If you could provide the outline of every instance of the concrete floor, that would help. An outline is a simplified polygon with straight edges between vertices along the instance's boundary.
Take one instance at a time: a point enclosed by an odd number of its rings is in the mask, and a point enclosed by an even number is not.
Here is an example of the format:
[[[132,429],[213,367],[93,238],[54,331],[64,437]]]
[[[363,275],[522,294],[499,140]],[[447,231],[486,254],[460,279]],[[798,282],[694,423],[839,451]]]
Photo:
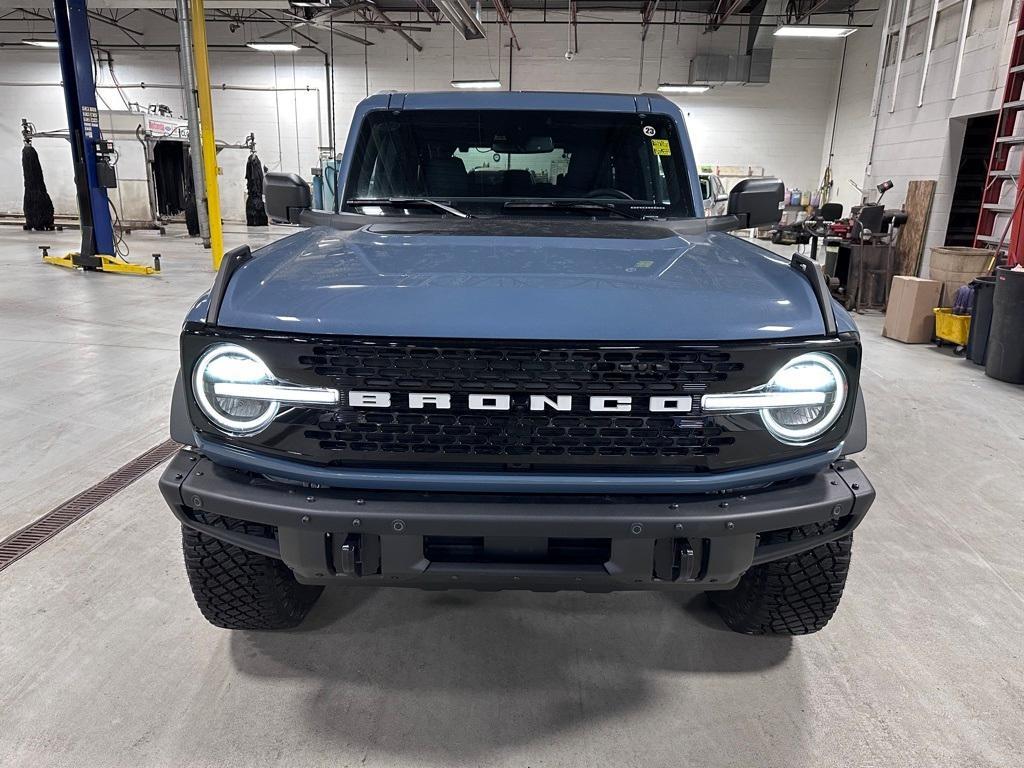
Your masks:
[[[595,766],[1021,766],[1024,737],[1024,496],[1020,485],[1024,430],[1024,390],[987,379],[980,368],[929,346],[907,346],[880,338],[880,318],[862,317],[871,444],[860,460],[878,489],[878,501],[857,535],[851,578],[839,614],[823,633],[806,638],[749,638],[727,632],[701,597],[392,591],[328,591],[301,630],[278,634],[225,632],[205,624],[192,602],[181,563],[177,525],[159,498],[154,472],[0,575],[0,766]],[[159,250],[166,271],[157,279],[77,274],[38,263],[36,244],[74,245],[78,233],[31,235],[2,227],[0,238],[0,538],[164,438],[166,406],[176,360],[176,330],[191,299],[213,280],[204,253],[186,238],[139,233],[130,239],[138,261]],[[244,227],[228,233],[229,246],[246,240]]]

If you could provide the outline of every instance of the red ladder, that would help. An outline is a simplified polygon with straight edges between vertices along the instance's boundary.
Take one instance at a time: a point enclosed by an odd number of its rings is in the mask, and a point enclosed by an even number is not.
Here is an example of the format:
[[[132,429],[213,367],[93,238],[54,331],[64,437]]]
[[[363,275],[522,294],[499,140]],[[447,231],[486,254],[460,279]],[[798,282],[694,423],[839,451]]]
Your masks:
[[[1024,149],[1020,150],[1021,155],[1016,168],[1008,167],[1012,147],[1024,147],[1024,119],[1018,135],[1014,130],[1018,116],[1024,113],[1024,12],[1018,17],[1003,96],[990,158],[974,242],[975,247],[988,247],[1008,253],[1008,262],[1011,266],[1024,262],[1024,182],[1020,181],[1024,173]],[[1005,225],[997,226],[997,216],[1010,214],[1009,247],[1004,241]],[[1013,205],[1003,199],[1003,187],[1008,182],[1016,186]]]

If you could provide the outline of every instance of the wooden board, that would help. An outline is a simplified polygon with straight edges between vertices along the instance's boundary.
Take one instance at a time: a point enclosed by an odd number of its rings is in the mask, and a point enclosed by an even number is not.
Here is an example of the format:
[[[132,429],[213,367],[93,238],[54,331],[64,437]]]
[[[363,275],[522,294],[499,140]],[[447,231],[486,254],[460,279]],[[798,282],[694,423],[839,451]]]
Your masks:
[[[933,180],[914,180],[909,182],[904,208],[909,219],[900,231],[896,252],[894,275],[918,276],[921,264],[924,244],[937,182]]]

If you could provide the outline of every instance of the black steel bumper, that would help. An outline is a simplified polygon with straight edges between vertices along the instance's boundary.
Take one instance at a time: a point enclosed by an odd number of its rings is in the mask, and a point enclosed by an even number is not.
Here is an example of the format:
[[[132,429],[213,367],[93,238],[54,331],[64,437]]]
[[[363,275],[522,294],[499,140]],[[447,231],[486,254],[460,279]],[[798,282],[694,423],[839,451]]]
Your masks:
[[[161,492],[182,524],[230,543],[283,560],[302,582],[452,588],[611,591],[633,589],[728,589],[752,565],[778,559],[846,535],[861,522],[876,493],[855,462],[842,459],[816,475],[754,492],[689,496],[550,496],[380,492],[307,487],[275,482],[214,464],[194,451],[181,450],[160,479]],[[257,523],[243,531],[223,518]]]

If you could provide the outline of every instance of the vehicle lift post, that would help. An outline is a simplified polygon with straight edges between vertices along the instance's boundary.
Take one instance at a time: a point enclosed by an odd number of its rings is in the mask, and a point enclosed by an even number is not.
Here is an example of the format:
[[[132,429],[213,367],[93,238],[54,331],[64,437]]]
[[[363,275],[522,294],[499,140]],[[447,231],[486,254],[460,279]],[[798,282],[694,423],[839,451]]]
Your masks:
[[[192,38],[194,69],[200,128],[205,187],[204,194],[209,227],[213,269],[219,270],[224,253],[219,196],[217,153],[215,140],[207,39],[206,33],[204,0],[189,0]],[[197,205],[201,202],[197,191]],[[184,19],[179,19],[180,24],[186,23]],[[184,50],[181,55],[189,55]]]
[[[113,168],[109,161],[112,146],[101,138],[92,64],[92,54],[86,0],[53,0],[54,22],[59,48],[59,60],[63,82],[81,230],[81,249],[63,256],[44,256],[43,261],[60,266],[85,270],[145,275],[156,274],[152,267],[130,263],[116,255],[113,230],[107,188],[116,184]]]

